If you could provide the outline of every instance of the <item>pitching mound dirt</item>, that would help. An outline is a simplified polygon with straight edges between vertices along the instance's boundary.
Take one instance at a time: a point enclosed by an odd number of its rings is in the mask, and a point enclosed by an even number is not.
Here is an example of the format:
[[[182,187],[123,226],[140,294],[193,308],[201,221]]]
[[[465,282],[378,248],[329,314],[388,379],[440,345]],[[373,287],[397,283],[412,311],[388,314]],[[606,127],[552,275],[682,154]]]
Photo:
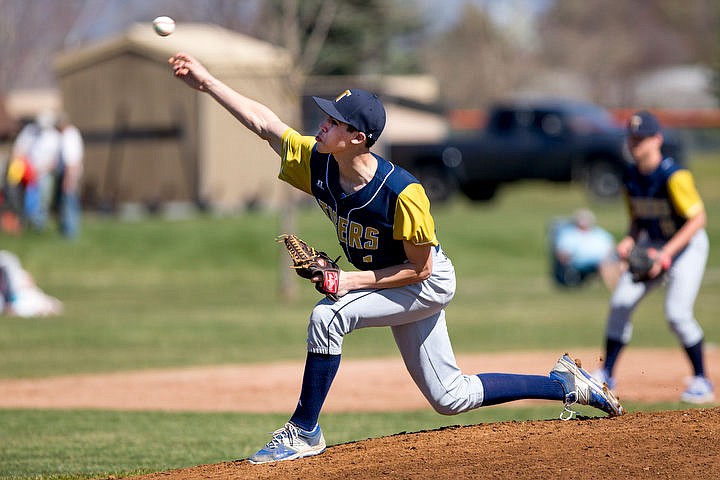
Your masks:
[[[333,446],[320,456],[276,464],[252,465],[243,460],[164,472],[132,478],[146,480],[232,479],[323,479],[459,479],[480,478],[505,479],[595,479],[622,478],[643,479],[716,478],[720,469],[720,456],[717,443],[720,436],[720,408],[652,413],[635,413],[615,418],[581,419],[565,422],[558,420],[495,423],[466,427],[450,427],[439,430],[399,435]]]

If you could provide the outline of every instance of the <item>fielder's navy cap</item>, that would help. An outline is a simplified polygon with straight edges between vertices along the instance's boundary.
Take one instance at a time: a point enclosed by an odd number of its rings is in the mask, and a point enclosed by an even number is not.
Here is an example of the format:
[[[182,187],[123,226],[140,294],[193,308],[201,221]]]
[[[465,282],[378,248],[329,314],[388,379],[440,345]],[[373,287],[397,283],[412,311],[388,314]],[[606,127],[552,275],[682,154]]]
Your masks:
[[[386,120],[386,111],[377,95],[360,89],[350,89],[342,93],[333,101],[314,96],[313,99],[320,109],[329,116],[339,121],[347,124],[366,134],[369,139],[377,140],[384,128]]]
[[[633,137],[644,138],[653,136],[661,132],[661,125],[657,118],[650,112],[643,110],[635,113],[629,118],[627,129],[629,135]]]

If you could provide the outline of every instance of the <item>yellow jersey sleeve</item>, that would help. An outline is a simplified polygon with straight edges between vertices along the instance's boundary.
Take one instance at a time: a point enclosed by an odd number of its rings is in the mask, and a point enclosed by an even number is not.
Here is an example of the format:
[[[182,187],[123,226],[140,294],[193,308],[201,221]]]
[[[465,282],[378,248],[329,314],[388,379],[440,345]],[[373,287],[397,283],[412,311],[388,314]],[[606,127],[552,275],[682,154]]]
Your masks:
[[[312,195],[310,180],[310,160],[313,148],[316,142],[314,137],[307,136],[303,136],[291,127],[284,132],[282,137],[281,166],[278,178],[303,191]]]
[[[396,205],[393,233],[393,237],[397,240],[406,240],[418,246],[426,245],[433,246],[439,245],[435,233],[435,228],[434,221],[430,213],[430,203],[422,186],[417,183],[411,183],[399,194]]]
[[[695,186],[693,177],[690,171],[686,170],[678,170],[669,177],[668,182],[668,192],[675,208],[678,214],[686,218],[691,218],[704,211],[704,204]]]

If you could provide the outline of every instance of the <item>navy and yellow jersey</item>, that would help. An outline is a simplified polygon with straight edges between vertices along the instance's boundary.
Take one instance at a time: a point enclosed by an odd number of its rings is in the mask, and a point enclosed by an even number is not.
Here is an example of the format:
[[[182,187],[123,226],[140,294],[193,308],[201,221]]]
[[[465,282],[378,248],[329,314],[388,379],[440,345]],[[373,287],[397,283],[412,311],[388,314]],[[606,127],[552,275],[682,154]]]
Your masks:
[[[351,194],[346,194],[339,185],[339,167],[332,155],[319,153],[315,148],[316,141],[313,137],[303,136],[289,128],[283,135],[282,141],[281,168],[278,178],[313,196],[322,210],[335,225],[338,239],[348,261],[360,270],[374,270],[407,262],[402,240],[418,245],[437,246],[434,221],[430,213],[430,204],[424,190],[417,179],[401,168],[374,154],[378,164],[377,170],[372,180],[360,190]]]
[[[670,158],[665,158],[654,172],[648,175],[641,174],[635,165],[628,166],[624,179],[626,198],[631,218],[641,230],[646,232],[650,240],[668,241],[684,224],[686,220],[695,216],[704,210],[704,204],[696,189],[692,175],[690,171],[679,166]]]

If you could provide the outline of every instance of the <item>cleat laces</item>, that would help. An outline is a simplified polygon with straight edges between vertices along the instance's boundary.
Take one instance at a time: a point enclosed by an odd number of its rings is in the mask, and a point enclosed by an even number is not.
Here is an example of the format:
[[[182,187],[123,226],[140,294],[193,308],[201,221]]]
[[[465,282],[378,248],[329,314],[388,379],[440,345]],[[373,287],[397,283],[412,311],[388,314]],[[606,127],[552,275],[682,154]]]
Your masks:
[[[571,420],[573,418],[578,414],[578,412],[570,408],[573,404],[577,403],[577,397],[578,399],[577,391],[572,391],[565,395],[563,410],[560,414],[559,419],[565,421]]]
[[[291,423],[287,422],[283,427],[272,432],[272,438],[265,447],[269,449],[274,449],[284,445],[294,445],[297,441],[299,436],[299,432],[297,427]]]

